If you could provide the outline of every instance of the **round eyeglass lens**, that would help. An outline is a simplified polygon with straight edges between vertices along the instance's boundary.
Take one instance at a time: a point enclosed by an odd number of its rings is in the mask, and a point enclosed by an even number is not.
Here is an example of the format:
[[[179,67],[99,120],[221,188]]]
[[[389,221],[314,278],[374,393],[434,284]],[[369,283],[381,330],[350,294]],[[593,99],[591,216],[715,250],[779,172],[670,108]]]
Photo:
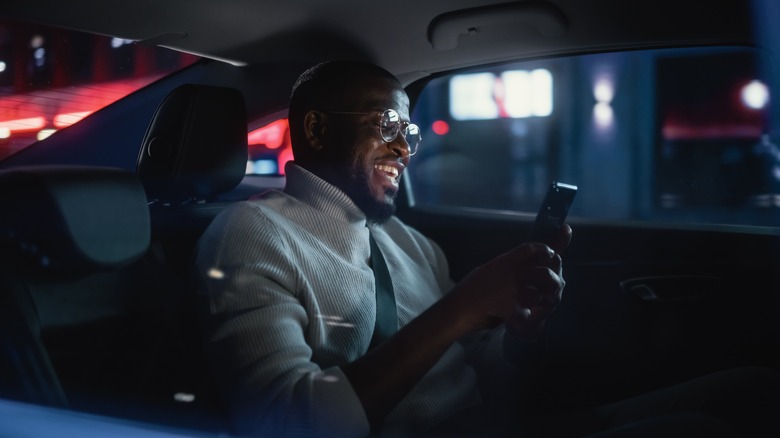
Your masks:
[[[401,122],[399,114],[395,110],[387,109],[382,114],[380,122],[380,133],[384,141],[389,142],[394,141],[405,123]],[[409,155],[415,154],[421,140],[420,128],[414,124],[407,124],[403,129],[403,136],[409,147]]]
[[[421,137],[420,130],[418,126],[414,124],[409,124],[406,128],[404,134],[406,141],[409,146],[410,156],[416,153],[418,148],[421,141]]]
[[[383,112],[380,123],[382,139],[388,142],[392,142],[396,137],[399,131],[400,125],[400,117],[397,112],[391,109],[388,109]]]

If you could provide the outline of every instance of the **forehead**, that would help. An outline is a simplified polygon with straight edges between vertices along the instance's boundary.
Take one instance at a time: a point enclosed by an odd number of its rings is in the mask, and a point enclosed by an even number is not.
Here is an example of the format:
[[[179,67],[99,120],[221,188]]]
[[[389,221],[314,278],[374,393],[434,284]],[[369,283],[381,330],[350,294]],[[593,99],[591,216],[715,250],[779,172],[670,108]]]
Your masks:
[[[401,113],[408,114],[409,101],[408,97],[403,89],[398,83],[385,78],[377,77],[372,77],[356,82],[349,90],[346,97],[347,103],[353,111],[363,111],[380,110],[391,108]]]

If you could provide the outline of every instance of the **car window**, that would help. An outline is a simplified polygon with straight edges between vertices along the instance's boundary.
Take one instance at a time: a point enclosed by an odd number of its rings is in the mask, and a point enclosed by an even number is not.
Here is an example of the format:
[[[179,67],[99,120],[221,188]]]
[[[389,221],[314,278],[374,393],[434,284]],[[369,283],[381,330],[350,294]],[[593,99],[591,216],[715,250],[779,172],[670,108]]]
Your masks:
[[[0,161],[59,130],[70,126],[98,110],[166,75],[190,65],[199,57],[153,46],[144,45],[128,40],[0,19]]]
[[[277,113],[269,117],[264,117],[249,123],[250,129],[248,136],[248,158],[246,174],[251,175],[262,175],[277,176],[284,175],[284,165],[293,158],[288,121],[285,110],[283,113]]]
[[[756,225],[776,225],[780,207],[780,143],[772,131],[768,81],[770,65],[759,50],[739,47],[711,47],[607,53],[512,63],[437,77],[425,84],[416,101],[412,118],[422,129],[423,141],[409,168],[411,198],[415,206],[475,207],[484,209],[535,212],[550,182],[556,180],[579,185],[579,191],[570,215],[605,220]]]

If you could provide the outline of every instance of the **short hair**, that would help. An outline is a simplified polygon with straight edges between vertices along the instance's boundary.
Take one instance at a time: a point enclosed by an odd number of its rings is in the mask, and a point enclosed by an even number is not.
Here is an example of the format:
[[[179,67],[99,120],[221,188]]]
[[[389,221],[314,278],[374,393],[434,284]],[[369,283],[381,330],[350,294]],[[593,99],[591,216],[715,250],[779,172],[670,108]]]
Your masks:
[[[367,77],[381,77],[401,85],[395,76],[383,68],[369,62],[346,60],[321,62],[311,67],[301,74],[293,86],[289,108],[289,119],[291,140],[294,150],[305,138],[303,119],[309,111],[317,109],[322,110],[333,104],[346,93]]]

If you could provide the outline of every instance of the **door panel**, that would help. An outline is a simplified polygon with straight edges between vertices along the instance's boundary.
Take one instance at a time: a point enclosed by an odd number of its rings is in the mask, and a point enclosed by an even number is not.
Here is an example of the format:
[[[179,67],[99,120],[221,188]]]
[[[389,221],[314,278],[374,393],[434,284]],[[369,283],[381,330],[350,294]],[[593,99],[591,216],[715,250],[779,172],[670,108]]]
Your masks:
[[[603,403],[714,371],[741,365],[761,365],[778,367],[780,356],[778,317],[778,278],[777,271],[780,243],[777,236],[728,232],[595,225],[575,220],[571,223],[574,233],[571,244],[564,254],[564,274],[567,283],[563,300],[546,327],[543,339],[547,349],[547,360],[531,382],[545,382],[528,390],[537,395],[539,403],[562,408]],[[530,230],[532,218],[523,216],[494,216],[471,214],[467,217],[440,212],[407,209],[398,213],[404,220],[437,242],[448,255],[453,279],[460,279],[476,266],[524,241]]]

